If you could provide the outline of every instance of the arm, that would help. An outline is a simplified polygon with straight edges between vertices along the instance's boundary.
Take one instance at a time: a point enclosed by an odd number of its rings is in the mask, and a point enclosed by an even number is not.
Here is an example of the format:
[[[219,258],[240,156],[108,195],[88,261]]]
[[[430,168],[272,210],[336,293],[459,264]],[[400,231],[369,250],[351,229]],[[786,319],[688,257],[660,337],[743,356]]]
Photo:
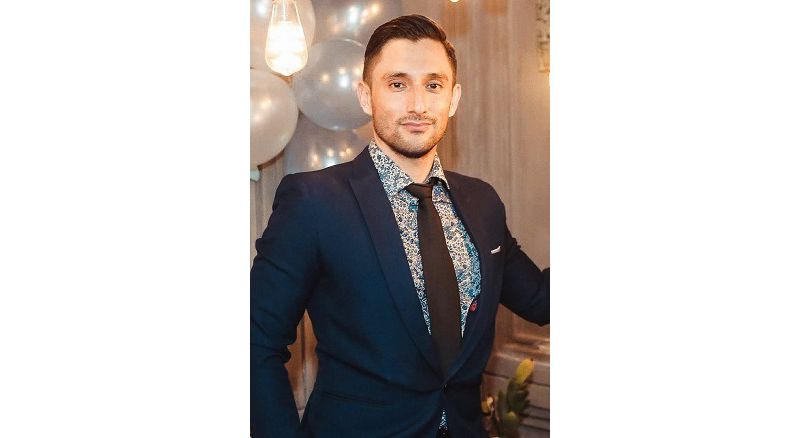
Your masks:
[[[256,240],[257,253],[251,271],[251,365],[251,436],[255,438],[274,437],[294,437],[300,424],[287,371],[284,365],[291,357],[287,346],[295,343],[297,327],[302,317],[318,276],[317,233],[313,223],[313,211],[309,207],[309,201],[304,187],[293,174],[282,179],[277,189],[272,214],[262,237]]]
[[[511,236],[510,232],[506,226],[505,232],[504,247],[506,249],[504,262],[503,281],[500,302],[513,312],[528,321],[541,325],[549,324],[549,298],[550,290],[549,267],[542,272],[521,249],[515,238]]]

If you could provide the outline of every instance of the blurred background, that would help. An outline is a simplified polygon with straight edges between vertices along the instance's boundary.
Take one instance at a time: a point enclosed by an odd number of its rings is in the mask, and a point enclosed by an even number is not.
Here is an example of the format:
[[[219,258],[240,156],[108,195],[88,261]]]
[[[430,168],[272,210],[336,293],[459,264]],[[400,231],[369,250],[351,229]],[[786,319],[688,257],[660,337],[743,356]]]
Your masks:
[[[251,260],[255,256],[254,241],[263,231],[269,218],[275,189],[284,174],[314,170],[353,159],[368,143],[372,135],[371,119],[359,109],[354,88],[361,74],[365,44],[377,26],[401,14],[423,14],[439,22],[457,51],[458,78],[463,90],[461,102],[438,149],[444,168],[480,178],[492,184],[506,204],[509,229],[539,268],[549,267],[549,0],[370,0],[296,0],[287,20],[277,21],[272,0],[250,0],[251,30],[251,119],[250,242]],[[532,358],[535,364],[525,412],[520,429],[521,437],[549,437],[549,326],[542,327],[526,322],[500,305],[494,350],[483,379],[483,397],[505,388],[521,359]],[[307,314],[298,326],[297,342],[289,348],[293,356],[287,365],[301,416],[316,376],[315,338]],[[294,13],[303,31],[276,32]],[[288,57],[275,49],[288,47],[294,50]]]

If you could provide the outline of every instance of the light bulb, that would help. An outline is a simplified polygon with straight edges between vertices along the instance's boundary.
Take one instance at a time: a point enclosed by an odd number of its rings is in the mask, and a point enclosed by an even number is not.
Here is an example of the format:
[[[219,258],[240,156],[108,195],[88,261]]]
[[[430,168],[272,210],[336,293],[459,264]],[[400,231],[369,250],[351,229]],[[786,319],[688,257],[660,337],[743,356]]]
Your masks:
[[[265,49],[265,57],[267,65],[274,71],[285,76],[289,76],[303,68],[307,64],[308,54],[304,33],[296,7],[295,0],[273,0],[272,9]]]

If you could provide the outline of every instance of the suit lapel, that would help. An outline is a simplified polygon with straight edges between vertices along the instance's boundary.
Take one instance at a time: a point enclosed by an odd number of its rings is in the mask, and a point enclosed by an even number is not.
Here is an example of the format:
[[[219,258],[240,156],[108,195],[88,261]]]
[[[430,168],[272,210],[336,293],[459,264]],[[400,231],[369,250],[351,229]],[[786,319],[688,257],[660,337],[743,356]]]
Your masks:
[[[350,183],[367,226],[391,295],[406,327],[419,350],[434,370],[438,371],[438,362],[431,337],[427,329],[406,256],[399,230],[390,202],[382,185],[367,148],[365,148],[353,161],[353,174],[350,179]]]
[[[474,192],[464,185],[464,179],[447,171],[446,176],[448,181],[450,197],[459,216],[474,244],[478,253],[481,276],[481,287],[480,292],[476,299],[484,297],[482,301],[487,302],[486,298],[487,292],[488,276],[494,274],[488,268],[488,252],[494,242],[487,241],[486,224],[482,221],[481,205],[475,197],[471,196]],[[475,318],[467,318],[467,324],[465,328],[460,351],[446,378],[449,379],[466,361],[476,346],[483,330],[478,327],[484,327],[493,315],[487,305],[477,305]]]

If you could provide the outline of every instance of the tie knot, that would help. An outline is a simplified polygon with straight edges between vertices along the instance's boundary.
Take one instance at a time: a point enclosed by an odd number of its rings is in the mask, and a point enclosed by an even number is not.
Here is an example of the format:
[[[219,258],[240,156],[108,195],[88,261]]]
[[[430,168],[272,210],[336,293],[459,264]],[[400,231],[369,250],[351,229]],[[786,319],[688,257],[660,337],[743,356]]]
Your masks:
[[[418,199],[432,198],[432,194],[433,184],[422,184],[412,183],[407,186],[406,189],[411,195]]]

